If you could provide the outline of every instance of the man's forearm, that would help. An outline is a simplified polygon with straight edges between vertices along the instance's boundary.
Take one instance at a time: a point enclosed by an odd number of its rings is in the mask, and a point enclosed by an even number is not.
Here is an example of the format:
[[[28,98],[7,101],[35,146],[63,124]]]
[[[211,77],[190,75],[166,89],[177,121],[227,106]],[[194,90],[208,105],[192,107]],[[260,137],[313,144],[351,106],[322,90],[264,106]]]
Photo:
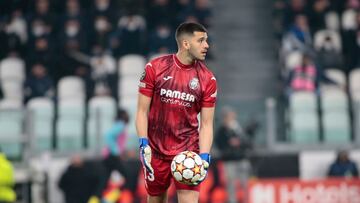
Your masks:
[[[137,114],[136,123],[136,127],[138,136],[143,137],[147,137],[148,121],[148,116],[146,112],[138,112]]]
[[[211,148],[213,140],[213,127],[211,126],[202,126],[200,129],[199,135],[199,139],[200,153],[210,153]]]

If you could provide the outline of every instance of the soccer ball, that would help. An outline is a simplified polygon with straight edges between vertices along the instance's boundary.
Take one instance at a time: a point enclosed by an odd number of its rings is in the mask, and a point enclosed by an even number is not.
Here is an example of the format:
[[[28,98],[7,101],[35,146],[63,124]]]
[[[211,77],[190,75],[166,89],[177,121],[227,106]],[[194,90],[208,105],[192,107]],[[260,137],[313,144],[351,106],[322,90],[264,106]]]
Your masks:
[[[181,183],[189,185],[193,185],[198,181],[199,181],[202,176],[204,176],[205,170],[200,157],[197,153],[190,151],[185,151],[180,153],[174,157],[171,163],[171,172],[175,180]]]

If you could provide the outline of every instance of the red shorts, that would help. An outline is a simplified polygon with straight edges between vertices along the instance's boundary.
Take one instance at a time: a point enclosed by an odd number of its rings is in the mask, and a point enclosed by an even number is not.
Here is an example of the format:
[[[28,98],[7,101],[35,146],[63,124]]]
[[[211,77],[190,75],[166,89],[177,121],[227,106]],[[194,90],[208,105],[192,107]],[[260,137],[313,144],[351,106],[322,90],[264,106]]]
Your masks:
[[[172,182],[174,182],[176,190],[189,190],[198,191],[198,193],[200,189],[200,185],[194,186],[192,186],[180,183],[174,179],[171,173],[171,160],[167,160],[156,158],[156,156],[153,156],[151,161],[151,165],[154,170],[154,174],[153,175],[148,173],[147,172],[145,168],[144,169],[145,179],[145,183],[146,189],[148,194],[152,196],[158,196],[166,192]]]

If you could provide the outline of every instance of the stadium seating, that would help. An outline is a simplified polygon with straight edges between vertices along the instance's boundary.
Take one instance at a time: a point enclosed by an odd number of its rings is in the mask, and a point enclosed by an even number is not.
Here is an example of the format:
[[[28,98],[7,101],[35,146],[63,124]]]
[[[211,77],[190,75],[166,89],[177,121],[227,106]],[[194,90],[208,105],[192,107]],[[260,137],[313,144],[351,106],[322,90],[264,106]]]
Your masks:
[[[166,55],[168,54],[160,53],[155,53],[157,54],[153,54],[148,56],[148,60],[150,61],[154,59],[162,56]]]
[[[120,79],[118,84],[119,88],[118,87],[120,100],[126,102],[124,103],[128,103],[127,99],[128,100],[133,100],[137,98],[138,90],[138,85],[141,74],[144,70],[145,65],[146,61],[144,57],[142,56],[133,54],[129,54],[124,56],[119,59],[119,77]]]
[[[130,119],[128,127],[128,133],[132,135],[136,135],[135,120],[136,113],[137,101],[137,97],[125,97],[120,100],[120,105],[119,103],[120,108],[126,109],[128,112],[130,116]]]
[[[88,148],[95,148],[99,149],[103,144],[103,137],[105,133],[111,126],[116,116],[117,109],[117,105],[115,99],[111,97],[106,96],[102,97],[98,96],[99,97],[94,97],[89,100],[88,111],[87,129],[88,141]]]
[[[132,76],[140,77],[140,76],[144,69],[146,62],[145,58],[142,56],[140,55],[131,54],[123,56],[119,59],[119,63],[118,68],[119,68],[118,73],[119,73],[119,77]]]
[[[58,87],[57,92],[58,90],[58,96],[60,104],[62,101],[71,100],[84,101],[85,99],[85,85],[82,79],[78,77],[74,76],[68,76],[59,80]]]
[[[301,65],[303,54],[299,51],[295,51],[291,53],[290,53],[285,60],[285,64],[287,71],[289,71],[296,67],[296,66]]]
[[[2,79],[1,84],[5,99],[13,100],[14,102],[18,102],[22,103],[23,99],[23,82],[18,81],[14,80],[3,80]]]
[[[356,19],[356,15],[357,15],[356,11],[352,9],[347,9],[349,10],[344,11],[341,18],[342,20],[342,28],[345,30],[356,30],[357,26]]]
[[[81,101],[72,100],[62,101],[62,102],[58,104],[58,115],[56,127],[57,139],[57,146],[60,151],[68,151],[72,150],[76,151],[81,149],[83,145],[84,126],[85,110],[85,103]]]
[[[349,86],[350,92],[352,99],[352,104],[354,115],[354,124],[355,136],[356,134],[359,139],[360,133],[360,68],[358,68],[350,72],[349,79]]]
[[[23,127],[24,117],[24,113],[22,109],[14,106],[14,108],[7,108],[12,106],[9,104],[5,104],[0,109],[0,146],[3,152],[8,156],[14,158],[21,158],[21,154],[23,149],[24,149],[23,144],[25,140],[25,136]]]
[[[25,78],[25,66],[23,60],[13,57],[9,57],[4,59],[0,62],[0,80],[1,84],[0,85],[2,88],[4,94],[4,98],[12,100],[14,102],[18,103],[22,103],[23,97],[23,85]]]
[[[360,132],[360,100],[353,100],[353,104],[354,120],[354,128],[355,134],[359,140]]]
[[[350,72],[349,79],[349,87],[350,93],[353,99],[357,101],[359,101],[360,99],[360,68],[359,68]]]
[[[325,16],[325,18],[326,28],[330,30],[339,30],[340,26],[340,21],[339,16],[336,12],[332,11],[328,12]]]
[[[345,73],[338,69],[328,69],[326,70],[325,71],[325,75],[334,81],[338,84],[344,87],[345,87],[346,83],[346,78]]]
[[[319,130],[318,126],[317,105],[316,97],[315,93],[309,92],[295,92],[290,98],[290,109],[291,135],[290,139],[294,142],[299,143],[316,143],[318,140],[318,134]]]
[[[32,126],[31,133],[33,144],[35,152],[41,152],[53,149],[52,148],[52,144],[53,124],[55,112],[54,105],[53,101],[51,99],[44,97],[43,98],[39,97],[40,98],[33,98],[27,103],[27,107],[30,111],[31,121]]]
[[[325,87],[321,89],[321,94],[322,96],[321,103],[323,114],[323,118],[324,138],[325,142],[331,142],[336,143],[345,142],[345,143],[350,141],[350,121],[348,113],[348,101],[345,91],[335,86],[332,87]]]
[[[321,30],[317,32],[316,31],[314,38],[314,46],[316,50],[321,50],[319,49],[323,48],[325,41],[326,43],[327,37],[330,37],[336,50],[340,52],[342,48],[341,45],[341,40],[340,36],[338,32],[333,30]]]
[[[21,59],[13,57],[3,59],[0,63],[0,79],[3,80],[11,80],[24,81],[25,79],[25,65],[23,61]]]
[[[125,76],[124,78],[123,76],[119,82],[119,93],[120,99],[127,98],[137,98],[138,92],[138,88],[139,80],[140,76]]]

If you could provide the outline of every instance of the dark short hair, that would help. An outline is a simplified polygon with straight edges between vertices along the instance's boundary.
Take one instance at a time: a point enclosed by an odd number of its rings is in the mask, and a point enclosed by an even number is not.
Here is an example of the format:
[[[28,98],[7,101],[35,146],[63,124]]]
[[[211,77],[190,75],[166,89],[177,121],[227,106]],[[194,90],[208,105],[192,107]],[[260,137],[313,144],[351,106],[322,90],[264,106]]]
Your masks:
[[[195,32],[207,32],[206,28],[202,25],[198,23],[190,22],[186,22],[179,25],[176,30],[175,36],[176,40],[178,40],[180,36],[184,34],[188,34],[192,35]]]

